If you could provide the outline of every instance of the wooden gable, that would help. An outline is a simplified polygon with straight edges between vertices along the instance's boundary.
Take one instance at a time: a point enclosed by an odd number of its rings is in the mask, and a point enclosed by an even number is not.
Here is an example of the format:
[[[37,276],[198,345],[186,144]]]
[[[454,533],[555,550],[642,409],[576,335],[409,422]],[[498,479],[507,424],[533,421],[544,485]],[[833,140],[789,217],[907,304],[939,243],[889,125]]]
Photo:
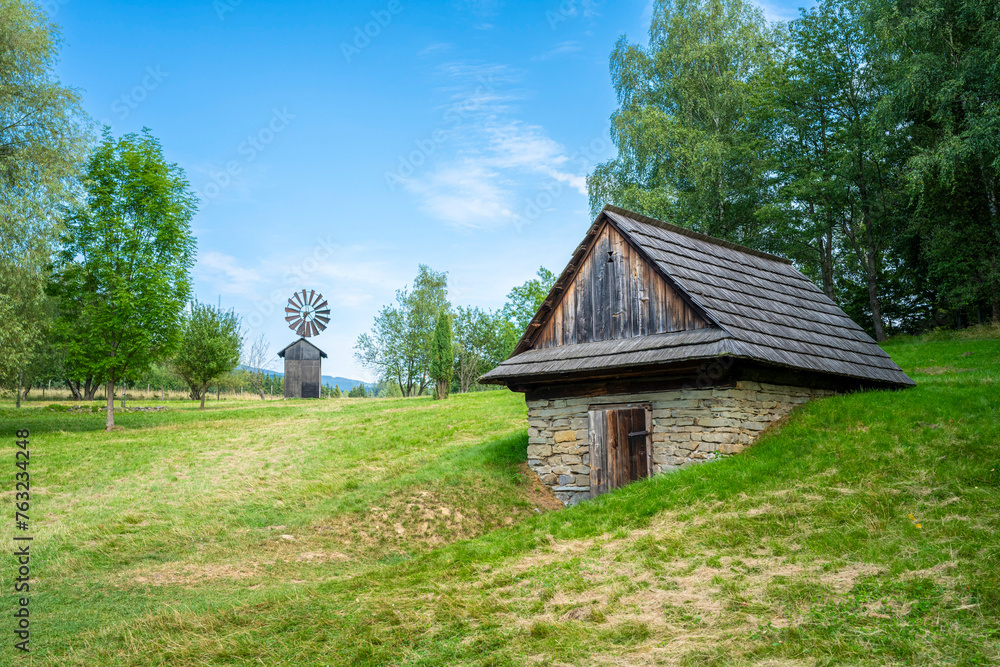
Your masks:
[[[580,343],[620,339],[662,333],[706,328],[714,326],[692,306],[642,254],[611,225],[605,223],[597,234],[574,276],[568,281],[559,301],[542,324],[531,345],[535,349]]]

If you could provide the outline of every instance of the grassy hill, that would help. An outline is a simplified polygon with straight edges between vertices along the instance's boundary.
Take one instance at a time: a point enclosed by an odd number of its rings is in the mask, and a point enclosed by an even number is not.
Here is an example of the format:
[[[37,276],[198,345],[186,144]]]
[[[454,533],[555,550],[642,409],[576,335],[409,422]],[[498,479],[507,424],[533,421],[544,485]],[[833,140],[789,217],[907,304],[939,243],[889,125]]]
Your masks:
[[[231,402],[202,413],[178,402],[168,412],[121,414],[119,432],[103,434],[100,416],[34,408],[0,413],[6,431],[31,427],[34,534],[32,656],[27,665],[141,664],[146,665],[285,664],[348,665],[829,665],[996,664],[1000,659],[1000,353],[995,331],[895,340],[886,348],[919,385],[908,391],[859,393],[812,402],[744,454],[636,484],[575,508],[551,511],[551,499],[524,474],[525,412],[521,396],[498,391],[454,397],[446,403],[420,399],[276,403]],[[0,586],[11,591],[12,566],[0,566]],[[4,544],[12,544],[10,520],[0,527]]]

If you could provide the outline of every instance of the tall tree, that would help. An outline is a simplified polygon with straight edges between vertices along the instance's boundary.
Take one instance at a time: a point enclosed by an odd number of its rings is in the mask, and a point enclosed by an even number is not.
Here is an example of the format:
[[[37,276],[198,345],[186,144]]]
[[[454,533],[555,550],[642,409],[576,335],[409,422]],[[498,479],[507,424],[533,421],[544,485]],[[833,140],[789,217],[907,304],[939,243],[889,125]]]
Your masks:
[[[460,392],[467,392],[475,384],[479,377],[506,359],[516,342],[519,335],[510,320],[505,317],[501,311],[490,312],[477,308],[460,306],[456,310],[454,321],[455,357],[455,370]]]
[[[756,211],[767,201],[767,162],[765,149],[770,121],[758,100],[764,89],[763,72],[773,52],[774,38],[759,8],[748,0],[656,0],[647,47],[633,45],[620,37],[611,56],[611,74],[620,107],[611,118],[611,135],[619,156],[598,166],[588,179],[591,207],[596,211],[605,203],[614,203],[719,237],[751,245],[760,245],[761,230]]]
[[[907,163],[907,182],[919,201],[914,221],[918,223],[929,268],[951,296],[955,306],[963,307],[979,300],[990,303],[993,321],[1000,322],[1000,141],[1000,34],[999,5],[996,0],[911,0],[880,5],[881,29],[900,67],[882,104],[888,122],[907,127],[914,149]]]
[[[832,298],[837,278],[847,280],[857,274],[866,293],[875,338],[880,341],[886,337],[882,311],[882,282],[889,246],[898,220],[899,170],[901,163],[901,135],[893,125],[884,123],[876,108],[892,74],[892,61],[875,28],[875,10],[869,0],[822,0],[789,25],[787,46],[782,62],[771,68],[773,102],[780,125],[774,146],[778,179],[778,206],[784,210],[773,236],[785,238],[784,249],[795,258],[818,266],[822,288]]]
[[[191,310],[185,321],[178,351],[172,365],[190,387],[192,398],[201,400],[200,409],[204,409],[208,388],[220,378],[232,372],[239,363],[243,337],[240,319],[234,312],[195,301],[191,305]]]
[[[451,314],[443,309],[439,312],[431,343],[429,376],[436,382],[435,399],[446,399],[448,396],[454,372],[454,353]]]
[[[79,320],[63,324],[75,331],[67,345],[89,351],[78,357],[91,373],[104,379],[108,388],[106,429],[114,428],[114,385],[148,369],[152,362],[169,356],[179,340],[185,304],[190,296],[190,273],[196,245],[190,231],[190,221],[196,211],[196,200],[180,167],[165,160],[159,142],[146,131],[114,139],[106,128],[103,140],[87,162],[84,200],[67,219],[57,260],[54,290],[63,303],[76,303]]]
[[[411,290],[405,287],[397,291],[395,305],[385,305],[376,317],[371,331],[360,336],[355,346],[355,356],[361,363],[375,372],[381,380],[396,383],[403,396],[420,395],[430,382],[430,352],[432,336],[439,313],[450,308],[447,298],[447,274],[436,272],[421,264]]]
[[[56,232],[58,208],[73,195],[77,173],[82,165],[90,138],[77,92],[61,84],[54,73],[60,41],[59,30],[36,4],[22,0],[0,0],[0,350],[0,383],[13,385],[40,344],[46,308],[44,290]]]
[[[505,304],[502,311],[503,315],[515,328],[517,338],[523,334],[557,279],[556,275],[544,267],[540,267],[536,274],[537,278],[531,279],[520,285],[513,288],[507,295]]]

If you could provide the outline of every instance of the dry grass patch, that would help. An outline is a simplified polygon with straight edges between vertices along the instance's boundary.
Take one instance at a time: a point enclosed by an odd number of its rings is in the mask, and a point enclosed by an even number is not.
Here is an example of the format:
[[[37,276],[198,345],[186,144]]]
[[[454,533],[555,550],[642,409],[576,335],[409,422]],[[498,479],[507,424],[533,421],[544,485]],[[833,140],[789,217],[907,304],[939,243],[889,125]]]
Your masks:
[[[610,655],[603,654],[574,664],[678,664],[694,651],[717,648],[742,641],[759,627],[788,628],[801,624],[806,608],[798,601],[804,591],[833,602],[847,595],[861,579],[882,573],[882,568],[864,563],[827,564],[776,556],[766,550],[757,550],[758,556],[725,555],[695,546],[689,556],[670,558],[671,545],[692,537],[688,531],[705,522],[704,514],[695,521],[681,521],[673,511],[659,516],[648,529],[632,531],[627,537],[615,538],[609,535],[583,540],[554,541],[494,573],[496,579],[513,579],[513,583],[495,588],[493,594],[506,608],[504,622],[534,635],[549,625],[573,634],[572,626],[590,627],[592,632],[613,633],[629,627],[638,638],[627,652]],[[873,606],[872,613],[882,613],[885,609]],[[896,613],[907,613],[904,605]]]

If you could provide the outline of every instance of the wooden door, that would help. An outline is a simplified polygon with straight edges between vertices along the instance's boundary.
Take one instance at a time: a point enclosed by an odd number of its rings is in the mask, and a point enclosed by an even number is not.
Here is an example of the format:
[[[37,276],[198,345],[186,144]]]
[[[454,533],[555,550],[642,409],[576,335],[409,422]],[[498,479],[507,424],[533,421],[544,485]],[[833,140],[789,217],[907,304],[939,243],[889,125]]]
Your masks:
[[[651,443],[650,432],[651,412],[649,406],[628,406],[624,407],[590,409],[590,425],[591,496],[596,496],[607,491],[649,476],[651,471]]]

